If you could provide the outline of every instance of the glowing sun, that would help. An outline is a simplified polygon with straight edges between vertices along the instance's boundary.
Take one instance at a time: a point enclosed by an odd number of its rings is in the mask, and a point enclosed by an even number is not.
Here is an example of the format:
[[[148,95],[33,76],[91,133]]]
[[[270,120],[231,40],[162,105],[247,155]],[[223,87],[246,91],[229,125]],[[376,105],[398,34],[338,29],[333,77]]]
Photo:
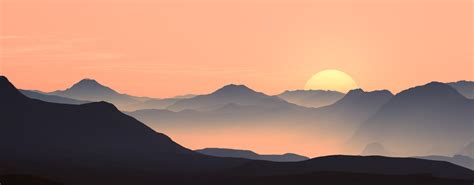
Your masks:
[[[337,70],[325,70],[317,73],[310,78],[307,82],[305,86],[305,90],[329,90],[338,91],[343,93],[347,93],[349,90],[358,88],[357,84],[356,83],[352,78],[352,77],[345,73],[341,71]]]

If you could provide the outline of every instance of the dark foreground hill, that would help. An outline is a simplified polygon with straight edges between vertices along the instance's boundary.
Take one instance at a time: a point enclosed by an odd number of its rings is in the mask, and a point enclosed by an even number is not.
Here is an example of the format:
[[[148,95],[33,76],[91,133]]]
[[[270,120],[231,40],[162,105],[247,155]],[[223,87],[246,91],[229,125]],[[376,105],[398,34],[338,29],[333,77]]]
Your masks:
[[[467,156],[459,155],[455,155],[451,157],[445,156],[439,156],[433,155],[431,156],[426,156],[414,157],[417,158],[431,160],[441,161],[445,161],[461,166],[474,170],[474,159],[471,158]]]
[[[388,184],[394,182],[405,184],[472,184],[474,177],[474,171],[445,162],[402,158],[343,156],[336,156],[317,158],[301,162],[290,162],[282,163],[231,158],[221,158],[202,155],[178,145],[165,135],[154,131],[138,121],[118,111],[113,105],[102,102],[79,105],[69,105],[49,103],[27,98],[22,94],[4,77],[0,77],[0,183],[10,185],[13,177],[19,177],[26,184],[70,184],[87,185],[122,184],[133,185],[164,184],[170,185],[179,184],[288,184],[312,184],[316,183],[347,184],[355,178],[360,184]]]
[[[242,163],[241,159],[226,159],[210,157],[196,153],[177,144],[164,134],[158,133],[133,118],[122,113],[111,104],[103,102],[73,105],[50,103],[28,98],[19,92],[5,77],[0,77],[0,145],[3,149],[0,153],[0,167],[6,168],[8,173],[22,173],[42,175],[56,178],[60,181],[77,181],[82,183],[89,182],[82,177],[92,177],[96,175],[108,182],[109,178],[103,177],[104,172],[110,175],[120,174],[147,175],[161,173],[167,173],[214,170],[231,167]]]

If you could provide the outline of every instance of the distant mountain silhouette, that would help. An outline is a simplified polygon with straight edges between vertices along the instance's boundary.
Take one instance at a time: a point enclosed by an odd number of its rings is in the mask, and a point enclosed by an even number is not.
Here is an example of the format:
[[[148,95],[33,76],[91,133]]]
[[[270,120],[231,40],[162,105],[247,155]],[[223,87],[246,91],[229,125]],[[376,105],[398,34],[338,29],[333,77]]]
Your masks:
[[[288,102],[307,107],[316,107],[314,108],[325,106],[332,104],[341,99],[344,95],[344,94],[336,91],[316,90],[297,90],[293,91],[286,91],[278,95],[277,96],[287,101]]]
[[[376,143],[371,143],[367,145],[361,153],[361,155],[367,156],[372,155],[386,156],[390,156],[391,154],[392,153],[388,152],[382,144],[378,143],[374,142]]]
[[[70,98],[78,100],[93,101],[91,102],[105,101],[113,104],[117,106],[118,108],[123,109],[128,105],[135,104],[140,102],[140,98],[131,96],[126,94],[121,94],[110,88],[99,83],[95,80],[91,79],[83,79],[69,88],[65,90],[60,90],[49,93],[49,94],[54,95]]]
[[[331,105],[318,108],[308,108],[289,103],[277,97],[273,97],[261,94],[242,86],[231,85],[209,95],[198,96],[194,98],[178,101],[174,106],[179,106],[181,111],[141,110],[126,113],[155,128],[159,128],[165,132],[173,135],[177,135],[191,131],[201,133],[217,130],[225,131],[237,127],[243,131],[227,133],[233,137],[244,137],[246,130],[254,132],[257,127],[262,134],[271,134],[273,130],[283,129],[290,133],[295,133],[299,137],[305,137],[309,145],[317,146],[322,144],[320,140],[332,141],[331,147],[335,147],[336,142],[343,144],[360,124],[374,114],[377,110],[393,96],[389,91],[381,91],[367,92],[360,90],[354,90],[345,95],[342,99]],[[226,147],[203,141],[202,149],[207,146]],[[197,138],[187,137],[189,143],[198,138],[199,134],[194,134]],[[218,141],[219,137],[208,141],[213,142]],[[213,135],[204,135],[209,138]],[[185,140],[182,144],[188,144]]]
[[[179,111],[187,109],[195,110],[206,111],[217,109],[227,104],[233,103],[239,105],[255,105],[261,107],[265,107],[269,108],[283,106],[293,106],[282,99],[275,97],[269,96],[259,92],[257,92],[249,88],[244,85],[239,85],[231,84],[223,87],[210,94],[204,95],[200,95],[187,99],[183,99],[178,101],[172,105],[166,108],[175,111]]]
[[[280,155],[264,155],[258,154],[252,151],[248,150],[224,149],[226,148],[204,148],[206,149],[194,150],[197,152],[207,155],[219,157],[227,157],[242,158],[256,160],[262,160],[280,162],[287,162],[302,161],[307,160],[310,158],[292,153],[288,153]]]
[[[50,95],[40,92],[28,90],[20,90],[21,93],[30,98],[44,101],[48,102],[66,104],[72,104],[76,105],[81,104],[90,103],[90,101],[77,100],[70,98],[63,97],[54,95]]]
[[[318,182],[331,182],[326,173],[330,171],[331,177],[345,178],[354,177],[367,184],[378,184],[403,179],[404,184],[418,184],[421,178],[429,177],[426,182],[449,184],[471,184],[474,180],[474,172],[470,170],[445,162],[433,161],[419,159],[376,157],[342,156],[332,156],[312,159],[307,161],[282,163],[263,161],[253,161],[244,159],[212,157],[196,153],[177,144],[164,134],[157,133],[143,124],[117,110],[112,104],[100,102],[77,105],[56,104],[27,98],[22,94],[4,77],[0,77],[0,145],[3,149],[0,153],[0,177],[4,177],[8,174],[17,174],[31,177],[30,182],[51,182],[47,179],[64,184],[92,185],[115,184],[216,184],[257,184],[276,180],[290,184],[304,175],[306,184],[319,181],[315,177],[325,177]]]
[[[179,100],[193,97],[196,95],[187,95],[179,96],[172,98],[159,99],[157,98],[141,97],[133,96],[125,94],[122,94],[108,87],[101,84],[95,80],[91,79],[83,79],[69,88],[65,90],[60,90],[49,93],[42,93],[48,95],[53,95],[54,97],[47,97],[36,94],[32,92],[27,93],[33,98],[38,99],[49,102],[72,104],[82,104],[80,103],[76,103],[68,99],[73,99],[82,102],[94,102],[105,101],[113,104],[121,110],[126,111],[131,111],[143,109],[164,109],[169,106],[173,104]],[[58,97],[70,98],[63,100],[55,97]]]
[[[434,156],[426,156],[414,157],[417,158],[430,160],[443,161],[449,162],[453,164],[454,164],[468,168],[472,170],[474,170],[474,159],[470,157],[461,155],[455,155],[452,157],[442,156],[438,156],[432,155]]]
[[[351,141],[351,145],[360,146],[373,142],[378,142],[402,155],[425,155],[429,154],[446,155],[452,155],[460,149],[465,142],[474,140],[474,113],[474,101],[466,98],[450,86],[442,83],[434,82],[425,85],[416,87],[400,92],[387,103],[381,107],[379,111],[367,121],[362,124]]]
[[[335,106],[339,106],[351,104],[369,104],[378,105],[378,106],[382,105],[390,99],[393,95],[390,91],[386,90],[382,90],[374,91],[367,92],[362,89],[355,89],[350,91],[343,97],[343,98],[335,103]]]
[[[461,81],[448,83],[447,84],[454,88],[460,93],[467,98],[472,99],[474,99],[474,82],[472,81],[466,81],[465,80]]]

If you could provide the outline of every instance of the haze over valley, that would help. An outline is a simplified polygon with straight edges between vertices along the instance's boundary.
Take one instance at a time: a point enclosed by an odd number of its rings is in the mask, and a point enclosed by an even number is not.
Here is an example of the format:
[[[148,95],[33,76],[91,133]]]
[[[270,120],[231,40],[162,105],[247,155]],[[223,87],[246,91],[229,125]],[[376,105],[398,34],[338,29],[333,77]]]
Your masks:
[[[268,95],[254,90],[244,85],[227,85],[208,94],[160,99],[147,97],[138,97],[120,93],[92,79],[83,79],[66,90],[47,93],[36,91],[21,91],[31,98],[58,103],[81,104],[86,102],[103,101],[111,102],[125,113],[134,117],[157,131],[165,133],[184,146],[193,149],[212,147],[246,149],[269,154],[282,154],[290,152],[313,157],[335,154],[362,154],[365,147],[375,142],[390,152],[370,153],[371,155],[410,156],[442,155],[449,156],[460,154],[464,147],[473,141],[474,124],[472,112],[474,100],[468,98],[470,91],[465,89],[472,89],[474,83],[465,81],[454,83],[444,83],[434,82],[411,88],[394,95],[390,91],[384,90],[367,92],[361,89],[353,89],[345,94],[336,91],[310,90],[287,91],[277,95]],[[308,99],[298,104],[297,99]],[[406,129],[401,123],[406,123]],[[318,106],[313,105],[327,102]],[[406,135],[412,131],[413,135]],[[376,135],[381,133],[383,137]]]

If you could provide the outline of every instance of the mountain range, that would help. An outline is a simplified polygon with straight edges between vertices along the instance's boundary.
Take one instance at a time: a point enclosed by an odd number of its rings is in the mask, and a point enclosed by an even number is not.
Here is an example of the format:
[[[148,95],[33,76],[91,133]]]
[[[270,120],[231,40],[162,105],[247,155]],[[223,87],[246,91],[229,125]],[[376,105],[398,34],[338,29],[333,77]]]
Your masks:
[[[86,78],[72,85],[71,87],[64,90],[59,90],[47,93],[45,92],[30,90],[20,90],[23,94],[31,98],[55,103],[74,104],[81,104],[101,101],[105,101],[113,104],[121,110],[130,111],[144,109],[164,109],[179,100],[193,97],[196,95],[188,95],[178,96],[171,98],[164,98],[164,99],[134,96],[120,93],[107,86],[101,84],[95,80]]]
[[[264,108],[274,108],[289,107],[293,106],[293,105],[277,97],[267,95],[263,93],[255,91],[251,89],[244,85],[239,85],[231,84],[223,87],[210,94],[204,95],[200,95],[187,99],[183,99],[178,101],[172,105],[166,108],[173,111],[192,110],[205,111],[218,109],[224,106],[232,103],[241,106],[258,106]]]
[[[196,153],[177,144],[164,134],[158,133],[133,118],[122,113],[111,104],[104,102],[97,102],[78,105],[70,105],[45,102],[28,98],[19,92],[5,77],[0,77],[0,111],[1,115],[0,134],[0,145],[4,150],[0,154],[0,161],[5,167],[21,168],[20,172],[38,173],[35,169],[39,167],[51,167],[51,171],[66,178],[74,176],[73,172],[55,165],[70,166],[78,169],[85,168],[98,172],[112,168],[119,173],[124,173],[130,170],[137,170],[141,173],[155,173],[164,172],[169,173],[174,171],[215,169],[240,164],[241,160],[214,158]]]
[[[0,177],[11,179],[16,176],[27,177],[32,181],[49,183],[54,182],[65,184],[222,184],[256,184],[276,182],[271,184],[292,184],[289,182],[299,182],[305,184],[334,182],[333,176],[340,179],[356,177],[363,184],[374,184],[400,182],[407,184],[415,184],[420,182],[442,184],[472,184],[474,177],[473,171],[445,162],[406,158],[343,156],[332,156],[316,158],[300,162],[291,162],[281,163],[232,158],[225,158],[202,155],[181,146],[165,135],[155,131],[133,118],[122,113],[110,103],[98,102],[75,105],[52,103],[28,98],[21,93],[4,77],[0,77],[0,145],[2,149],[0,156]],[[335,184],[346,184],[351,181],[337,180]]]
[[[244,86],[230,85],[217,90],[210,94],[179,101],[173,106],[178,111],[152,109],[135,111],[126,113],[154,128],[162,130],[185,145],[195,148],[204,148],[208,146],[223,146],[219,137],[224,134],[229,138],[235,138],[230,142],[241,148],[250,148],[249,143],[245,140],[240,140],[236,138],[258,138],[260,134],[267,136],[263,142],[259,141],[261,145],[287,148],[300,154],[308,147],[325,147],[330,145],[341,146],[358,126],[376,111],[379,107],[390,99],[392,95],[387,91],[366,92],[360,89],[351,91],[336,103],[328,106],[317,108],[308,108],[289,103],[277,97],[267,95],[253,91]],[[274,141],[280,139],[286,140],[285,145],[278,144]],[[296,143],[304,144],[304,147],[295,145]],[[299,142],[304,137],[306,141],[303,143]],[[192,130],[195,134],[185,134]],[[210,133],[208,134],[196,134],[198,133]],[[275,136],[276,132],[281,134]],[[328,141],[328,143],[321,142]]]
[[[453,155],[459,153],[471,140],[467,133],[472,130],[472,118],[467,112],[472,111],[472,106],[468,105],[459,106],[449,100],[472,102],[468,99],[474,83],[467,81],[463,81],[448,83],[431,83],[444,85],[444,88],[435,88],[415,92],[401,98],[403,91],[395,96],[390,92],[385,90],[366,92],[361,89],[350,90],[347,94],[330,91],[309,90],[286,91],[273,97],[253,90],[244,85],[227,85],[209,94],[203,95],[194,95],[162,99],[139,97],[121,94],[91,79],[84,79],[77,83],[67,90],[50,93],[22,90],[22,93],[32,98],[52,102],[70,104],[82,104],[94,101],[107,101],[112,103],[127,114],[139,119],[154,129],[162,130],[177,139],[182,143],[197,148],[203,148],[209,146],[223,146],[217,137],[213,139],[212,134],[203,134],[209,132],[217,132],[223,134],[229,134],[236,137],[254,137],[256,136],[242,133],[259,133],[269,135],[280,130],[287,130],[281,136],[290,143],[295,142],[304,137],[308,144],[299,148],[318,146],[344,148],[341,152],[357,154],[370,143],[379,143],[388,148],[395,154],[405,156],[436,154],[441,155]],[[405,138],[407,143],[412,143],[420,151],[409,150],[405,147],[394,147],[386,141],[381,141],[376,138],[384,135],[385,130],[390,130],[389,137],[399,137],[403,133],[412,133],[413,136]],[[444,133],[446,139],[442,140],[440,145],[434,146],[425,143],[433,143],[430,137]],[[385,125],[387,121],[392,123],[386,125],[404,124],[394,129],[384,128],[390,126],[367,126],[371,125]],[[202,145],[189,145],[195,140],[204,136],[208,139],[202,141]],[[247,148],[246,141],[234,140],[242,148]],[[441,132],[439,128],[447,127],[446,122],[453,124],[446,132]],[[201,134],[183,135],[191,130]],[[262,145],[272,144],[270,137],[267,142]],[[421,88],[431,85],[427,84],[415,88]],[[419,137],[414,133],[424,133]],[[432,128],[439,131],[432,133]],[[327,105],[318,104],[325,101]],[[397,139],[391,139],[394,143]],[[441,99],[446,102],[437,101]],[[374,124],[368,122],[379,122]],[[404,123],[394,123],[400,121]],[[368,129],[372,131],[363,131]]]

